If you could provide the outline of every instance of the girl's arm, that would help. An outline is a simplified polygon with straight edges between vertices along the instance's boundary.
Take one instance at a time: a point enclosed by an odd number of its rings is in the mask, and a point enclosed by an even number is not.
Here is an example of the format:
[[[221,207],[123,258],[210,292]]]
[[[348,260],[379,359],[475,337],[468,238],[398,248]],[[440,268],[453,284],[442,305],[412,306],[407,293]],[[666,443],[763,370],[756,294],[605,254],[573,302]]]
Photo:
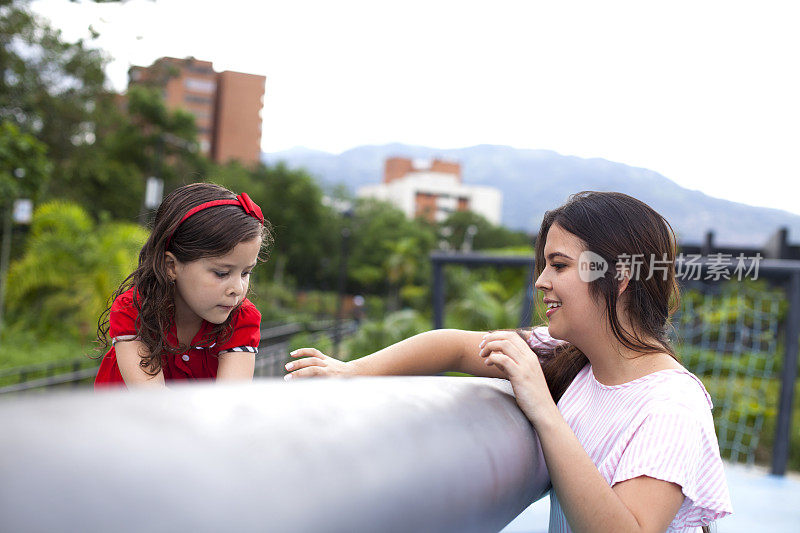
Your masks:
[[[484,377],[505,378],[503,373],[494,368],[485,366],[480,355],[479,345],[484,333],[480,332],[449,329],[442,329],[425,332],[406,339],[372,354],[346,363],[331,358],[312,348],[305,348],[292,352],[291,356],[299,359],[287,364],[287,378],[319,376],[358,375],[433,375],[448,371],[455,371]]]
[[[148,374],[141,366],[142,355],[146,356],[150,353],[145,344],[140,341],[134,340],[128,341],[119,341],[114,344],[117,362],[121,375],[127,387],[132,388],[165,388],[165,382],[163,371],[160,370],[157,374],[153,375]]]
[[[218,365],[216,381],[247,381],[253,379],[255,362],[255,354],[247,352],[226,352],[218,354]]]
[[[510,335],[506,332],[492,332],[481,343],[481,357],[485,358],[485,364],[499,368],[511,382],[519,406],[534,425],[540,440],[552,483],[571,528],[574,532],[664,532],[677,513],[684,499],[680,485],[644,476],[621,482],[611,487],[602,476],[559,411],[549,392],[538,359],[526,344],[516,334]]]

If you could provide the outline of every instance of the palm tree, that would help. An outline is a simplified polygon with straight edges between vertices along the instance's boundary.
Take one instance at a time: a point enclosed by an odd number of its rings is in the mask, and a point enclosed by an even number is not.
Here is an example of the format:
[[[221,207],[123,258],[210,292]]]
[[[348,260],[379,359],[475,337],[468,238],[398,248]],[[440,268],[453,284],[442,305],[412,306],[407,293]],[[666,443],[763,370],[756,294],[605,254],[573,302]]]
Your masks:
[[[80,338],[88,336],[93,330],[98,317],[105,307],[108,299],[118,285],[134,268],[138,251],[146,238],[146,232],[140,227],[131,223],[107,222],[98,226],[83,208],[75,204],[61,201],[54,201],[41,205],[35,212],[24,255],[10,266],[8,290],[10,318],[42,333],[58,333]]]
[[[420,246],[417,240],[413,237],[405,237],[395,241],[388,243],[389,254],[384,263],[390,288],[389,310],[393,311],[399,309],[400,305],[400,290],[403,285],[413,279],[415,273],[419,266],[418,258]]]

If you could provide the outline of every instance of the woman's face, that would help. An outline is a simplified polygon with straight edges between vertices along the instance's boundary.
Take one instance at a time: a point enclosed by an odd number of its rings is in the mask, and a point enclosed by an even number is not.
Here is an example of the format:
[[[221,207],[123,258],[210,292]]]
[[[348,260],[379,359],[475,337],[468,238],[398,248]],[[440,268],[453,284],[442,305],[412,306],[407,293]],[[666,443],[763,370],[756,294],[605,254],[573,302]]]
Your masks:
[[[579,257],[586,248],[580,239],[554,223],[548,231],[544,249],[545,267],[535,284],[537,290],[542,292],[547,309],[546,313],[548,318],[550,335],[557,339],[565,340],[573,344],[581,344],[581,340],[590,335],[596,335],[598,328],[603,328],[603,305],[590,294],[588,282],[582,280],[579,274]]]

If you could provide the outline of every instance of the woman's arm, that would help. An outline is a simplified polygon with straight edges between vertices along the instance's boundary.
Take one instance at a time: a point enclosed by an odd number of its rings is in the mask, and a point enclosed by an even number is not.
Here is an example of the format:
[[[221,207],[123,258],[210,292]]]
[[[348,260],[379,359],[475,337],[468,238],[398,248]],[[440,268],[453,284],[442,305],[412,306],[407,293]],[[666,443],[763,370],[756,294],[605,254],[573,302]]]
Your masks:
[[[487,334],[481,345],[481,355],[485,360],[485,364],[497,367],[507,376],[513,387],[519,406],[533,424],[540,440],[552,483],[571,528],[574,532],[664,532],[677,513],[684,499],[680,486],[669,482],[642,476],[619,483],[612,488],[602,476],[559,411],[549,392],[538,359],[526,344],[516,334],[510,335],[506,331]]]
[[[117,362],[122,377],[127,387],[132,388],[165,388],[165,382],[163,371],[160,370],[156,375],[149,375],[141,365],[142,357],[149,355],[149,351],[143,342],[135,340],[128,341],[119,341],[114,344]]]
[[[455,371],[485,377],[505,378],[503,374],[495,368],[487,367],[480,356],[479,344],[485,333],[481,332],[448,329],[425,332],[406,339],[372,354],[346,363],[331,358],[312,348],[305,348],[292,352],[292,356],[298,359],[287,364],[288,377],[334,376],[339,375],[433,375],[448,371]]]
[[[253,379],[255,362],[255,354],[248,352],[226,352],[218,354],[218,366],[216,380],[217,382],[232,381],[248,381]]]
[[[684,496],[679,485],[645,476],[624,481],[611,487],[602,476],[560,413],[556,409],[548,414],[540,413],[536,427],[552,483],[571,528],[574,532],[664,532],[682,505]]]

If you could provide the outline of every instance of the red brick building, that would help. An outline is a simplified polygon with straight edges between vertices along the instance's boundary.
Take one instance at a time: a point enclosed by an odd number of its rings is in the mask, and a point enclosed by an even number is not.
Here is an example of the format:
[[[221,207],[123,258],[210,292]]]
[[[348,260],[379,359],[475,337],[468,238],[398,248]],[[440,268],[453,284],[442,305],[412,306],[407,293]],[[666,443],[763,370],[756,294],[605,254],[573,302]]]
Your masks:
[[[246,164],[254,164],[260,160],[261,124],[261,112],[266,78],[262,76],[231,71],[215,72],[211,62],[189,58],[183,59],[164,57],[156,61],[149,67],[132,66],[129,72],[129,84],[140,83],[161,88],[166,105],[171,109],[182,108],[195,115],[201,151],[218,163],[236,160]]]

